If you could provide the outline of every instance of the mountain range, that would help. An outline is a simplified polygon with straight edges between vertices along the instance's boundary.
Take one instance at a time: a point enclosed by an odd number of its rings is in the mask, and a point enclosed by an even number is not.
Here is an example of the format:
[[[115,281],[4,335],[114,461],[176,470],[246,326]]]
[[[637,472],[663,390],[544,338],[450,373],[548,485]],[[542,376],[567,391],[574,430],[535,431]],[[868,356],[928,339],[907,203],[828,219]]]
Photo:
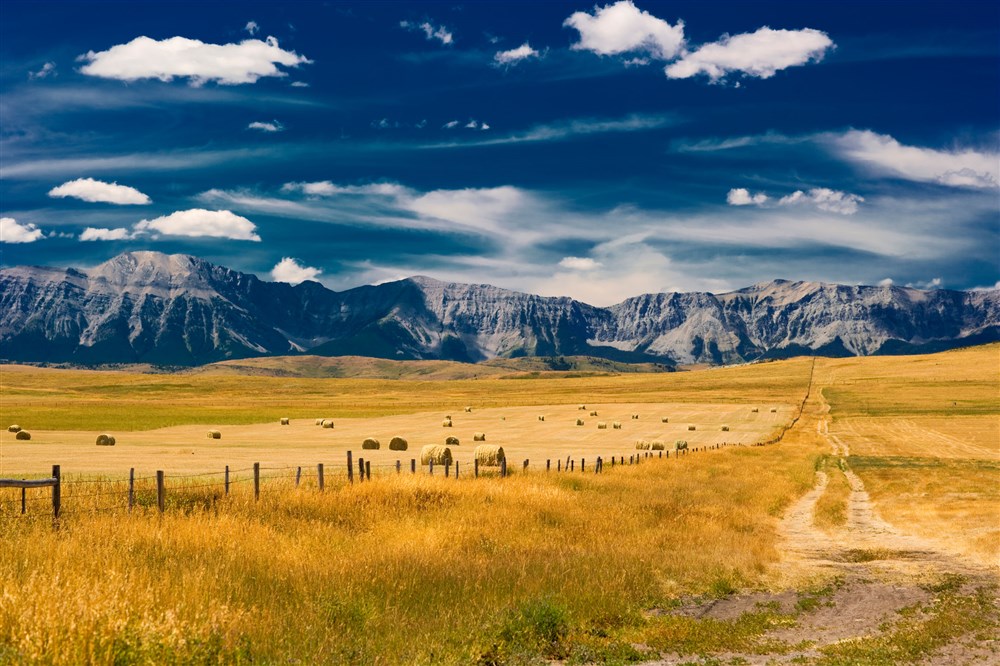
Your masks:
[[[295,285],[265,281],[191,256],[142,251],[123,253],[89,270],[19,266],[0,270],[0,359],[27,362],[66,362],[78,364],[141,363],[189,366],[229,359],[306,353],[327,356],[353,355],[397,359],[442,359],[475,362],[500,357],[585,355],[628,362],[727,364],[805,354],[834,356],[917,353],[1000,340],[1000,290],[967,291],[925,290],[892,286],[856,286],[777,280],[722,294],[702,293],[647,293],[603,309],[564,297],[544,297],[483,285],[456,284],[418,277],[335,292],[312,280]]]

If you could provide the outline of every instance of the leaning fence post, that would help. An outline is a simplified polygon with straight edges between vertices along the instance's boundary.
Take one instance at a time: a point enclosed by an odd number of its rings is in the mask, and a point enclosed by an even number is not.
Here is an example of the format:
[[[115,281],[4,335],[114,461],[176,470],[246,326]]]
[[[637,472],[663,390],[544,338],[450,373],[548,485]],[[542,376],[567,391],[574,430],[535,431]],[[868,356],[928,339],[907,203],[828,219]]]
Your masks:
[[[324,464],[320,462],[317,466],[318,486],[320,491],[323,491],[325,483],[324,478]]]
[[[135,471],[134,467],[130,469],[129,480],[128,503],[128,508],[131,513],[134,505],[134,493]]]
[[[58,519],[61,511],[61,469],[60,465],[52,465],[52,477],[55,479],[55,483],[52,488],[52,495],[53,513],[54,519]]]
[[[161,469],[156,472],[157,486],[157,504],[159,512],[162,514],[165,509],[165,494],[164,473]]]
[[[229,494],[230,484],[230,469],[227,464],[225,467],[225,480],[224,478],[225,494],[227,495]]]

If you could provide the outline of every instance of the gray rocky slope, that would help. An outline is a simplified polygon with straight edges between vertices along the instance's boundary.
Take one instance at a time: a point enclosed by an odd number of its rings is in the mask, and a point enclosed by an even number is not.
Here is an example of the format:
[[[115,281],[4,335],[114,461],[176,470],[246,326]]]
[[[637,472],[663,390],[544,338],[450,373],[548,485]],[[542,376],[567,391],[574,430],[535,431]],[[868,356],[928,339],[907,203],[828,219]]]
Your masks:
[[[727,293],[662,293],[641,295],[604,309],[566,298],[548,298],[482,285],[445,283],[422,277],[334,292],[313,281],[293,286],[268,282],[190,256],[130,251],[87,271],[21,266],[0,270],[0,358],[15,361],[45,361],[90,364],[140,362],[170,365],[195,365],[224,359],[306,352],[323,355],[358,355],[400,359],[433,358],[474,361],[503,356],[593,355],[617,360],[728,363],[809,353],[841,356],[930,351],[1000,339],[1000,291],[973,292],[774,281]]]

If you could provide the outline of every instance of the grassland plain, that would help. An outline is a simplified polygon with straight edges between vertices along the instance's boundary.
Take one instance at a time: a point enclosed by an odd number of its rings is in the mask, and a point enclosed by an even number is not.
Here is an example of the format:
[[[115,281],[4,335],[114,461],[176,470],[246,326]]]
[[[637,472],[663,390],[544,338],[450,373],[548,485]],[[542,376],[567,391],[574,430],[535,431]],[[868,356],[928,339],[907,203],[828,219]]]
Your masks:
[[[728,448],[615,469],[603,475],[525,473],[503,480],[375,474],[373,482],[348,486],[340,478],[318,493],[312,477],[296,490],[286,474],[266,484],[257,504],[243,482],[225,499],[195,478],[172,486],[167,513],[158,518],[149,482],[141,483],[136,512],[102,511],[108,498],[84,483],[65,486],[67,513],[56,532],[41,510],[21,519],[4,502],[0,526],[0,663],[503,663],[586,662],[895,664],[902,663],[974,663],[996,658],[997,608],[995,576],[974,560],[936,562],[916,574],[892,566],[898,554],[871,549],[846,552],[833,569],[825,559],[788,577],[781,529],[790,508],[813,486],[817,471],[858,470],[882,512],[903,493],[887,464],[870,465],[831,447],[841,419],[934,418],[931,401],[915,389],[913,414],[905,410],[912,362],[936,363],[934,392],[966,407],[971,420],[995,419],[1000,410],[983,390],[996,346],[914,359],[819,360],[811,398],[800,421],[777,446]],[[556,431],[515,444],[535,460],[557,445],[577,452],[594,437],[562,422],[578,403],[601,404],[597,411],[684,409],[712,424],[745,413],[747,405],[777,405],[776,421],[787,423],[806,390],[808,359],[738,368],[654,376],[475,380],[438,384],[420,381],[303,385],[304,398],[275,378],[154,377],[4,368],[3,387],[18,372],[11,412],[4,395],[3,419],[24,421],[43,433],[118,429],[149,435],[169,424],[202,432],[207,425],[276,421],[279,416],[359,416],[410,419],[425,415],[448,412],[458,421],[462,404],[476,405],[470,417],[487,419],[512,409],[500,426],[545,407],[559,416]],[[996,485],[995,469],[972,477],[957,527],[938,528],[980,554],[961,520],[998,510],[996,498],[977,486],[979,478]],[[886,455],[876,448],[863,455],[881,461],[911,454],[902,438]],[[75,443],[52,441],[44,456],[66,454]],[[844,530],[852,527],[854,491],[848,497]],[[944,475],[926,493],[951,493]],[[279,406],[259,411],[269,403],[263,391],[278,395]],[[119,382],[144,387],[135,392],[115,389]],[[965,454],[950,459],[960,465],[979,459]],[[191,442],[186,457],[211,445]],[[845,628],[845,613],[866,622]],[[882,395],[885,386],[902,388],[889,399]],[[835,517],[825,527],[835,535],[841,520]],[[838,495],[831,497],[829,514],[837,516]],[[892,603],[858,604],[876,596]],[[988,436],[988,425],[969,427]],[[91,406],[99,415],[76,415]]]

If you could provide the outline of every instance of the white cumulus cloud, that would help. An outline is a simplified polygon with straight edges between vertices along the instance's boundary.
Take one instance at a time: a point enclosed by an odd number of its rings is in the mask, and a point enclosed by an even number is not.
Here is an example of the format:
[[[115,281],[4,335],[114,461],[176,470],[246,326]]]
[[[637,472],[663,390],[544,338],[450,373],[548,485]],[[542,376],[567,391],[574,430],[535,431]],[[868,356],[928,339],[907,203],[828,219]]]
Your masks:
[[[244,30],[252,36],[257,34],[259,31],[259,26],[256,22],[251,20],[246,23]]]
[[[526,42],[518,47],[513,49],[497,52],[494,56],[494,62],[498,65],[511,65],[533,57],[537,58],[540,54],[536,49],[532,48],[528,42]]]
[[[761,193],[751,194],[747,188],[732,188],[727,195],[727,203],[732,206],[761,205],[768,201],[768,195]]]
[[[135,225],[136,231],[149,232],[176,236],[224,238],[260,242],[261,238],[256,233],[256,226],[250,220],[226,210],[213,211],[202,209],[190,209],[183,211],[178,211],[166,216],[158,217],[152,220],[142,220]]]
[[[255,121],[248,124],[247,129],[252,129],[267,133],[275,133],[283,131],[285,129],[282,123],[276,120],[269,122]]]
[[[54,62],[45,62],[39,70],[31,72],[28,75],[29,79],[35,80],[58,76],[56,65]]]
[[[151,199],[147,195],[132,187],[120,185],[116,182],[110,183],[89,178],[81,178],[64,183],[47,192],[49,197],[58,198],[72,197],[89,202],[109,203],[121,205],[142,205],[151,203]]]
[[[296,259],[289,257],[284,257],[281,261],[276,264],[271,271],[272,279],[277,282],[282,282],[295,285],[308,280],[315,280],[322,271],[316,268],[300,265]]]
[[[891,136],[880,134],[867,130],[852,130],[831,138],[832,149],[843,158],[862,165],[883,174],[920,182],[932,182],[954,187],[977,188],[1000,188],[1000,152],[968,149],[942,150],[904,145]]]
[[[681,59],[665,68],[668,78],[682,79],[704,74],[713,82],[718,81],[735,72],[754,77],[769,78],[779,71],[789,67],[803,65],[811,61],[819,61],[834,44],[824,32],[812,29],[790,30],[775,30],[768,27],[763,27],[754,32],[722,37],[719,41],[703,45],[691,52],[685,53]]]
[[[439,40],[441,44],[448,45],[453,43],[454,35],[443,26],[435,26],[427,21],[419,23],[404,20],[400,22],[399,26],[412,31],[423,32],[427,40]]]
[[[865,200],[862,196],[826,188],[814,188],[804,192],[799,190],[779,199],[778,204],[783,206],[790,205],[806,204],[814,206],[819,210],[846,215],[854,215],[858,210],[858,204]]]
[[[558,265],[565,268],[582,271],[588,271],[596,269],[603,265],[591,258],[571,257],[564,257],[559,263]]]
[[[622,0],[613,4],[595,8],[594,15],[577,11],[564,21],[564,26],[573,28],[579,32],[580,39],[570,47],[575,50],[587,50],[602,55],[613,55],[625,53],[636,53],[662,60],[671,60],[680,53],[684,45],[684,25],[679,20],[675,26],[638,8],[629,0]]]
[[[886,277],[878,282],[878,286],[885,287],[889,287],[893,286],[894,282],[895,281],[891,278]]]
[[[127,228],[117,228],[113,229],[88,227],[82,231],[79,237],[79,241],[108,241],[125,240],[133,237],[133,235]]]
[[[77,59],[86,63],[80,70],[83,74],[131,82],[143,79],[156,79],[170,81],[176,78],[186,78],[195,87],[211,81],[226,85],[253,83],[262,77],[282,77],[288,75],[278,66],[291,67],[312,63],[309,59],[294,52],[281,49],[276,39],[269,37],[265,40],[248,39],[236,44],[210,44],[197,40],[180,37],[157,40],[142,35],[127,43],[116,45],[105,51],[98,52],[90,51]]]
[[[37,241],[43,237],[43,233],[34,223],[18,223],[15,218],[9,217],[0,217],[0,242],[7,243],[29,243]]]

